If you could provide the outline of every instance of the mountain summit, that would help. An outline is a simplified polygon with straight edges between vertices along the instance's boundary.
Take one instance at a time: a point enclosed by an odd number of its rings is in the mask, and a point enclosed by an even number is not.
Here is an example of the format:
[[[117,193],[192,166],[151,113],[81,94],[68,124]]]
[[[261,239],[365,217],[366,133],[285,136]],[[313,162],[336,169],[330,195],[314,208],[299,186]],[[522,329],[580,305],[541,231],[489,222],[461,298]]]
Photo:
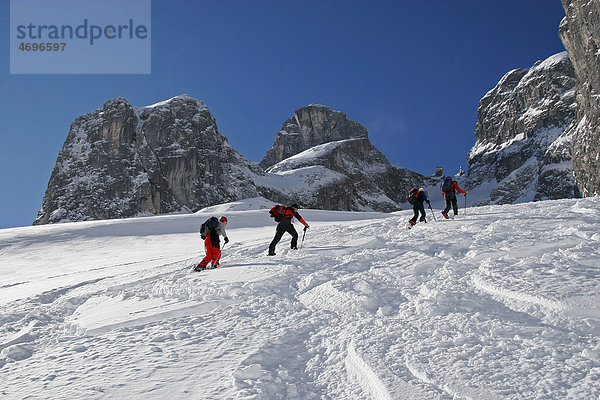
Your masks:
[[[342,210],[365,211],[394,211],[400,209],[402,204],[407,202],[407,194],[412,186],[432,185],[428,178],[407,169],[392,166],[383,154],[369,142],[367,129],[357,122],[347,119],[346,114],[321,104],[313,104],[295,111],[293,116],[285,121],[281,130],[277,132],[274,144],[260,164],[268,174],[282,176],[303,175],[310,171],[316,176],[326,176],[330,178],[327,183],[322,185],[315,191],[300,190],[297,195],[302,203],[309,207]]]
[[[76,221],[130,217],[142,214],[155,214],[182,211],[193,211],[220,202],[257,196],[258,192],[250,177],[261,172],[257,166],[236,152],[219,132],[214,118],[203,103],[185,94],[150,106],[135,108],[123,97],[107,101],[102,108],[77,118],[72,124],[51,176],[41,209],[34,224],[42,224],[63,221]]]
[[[260,164],[265,169],[289,157],[315,146],[330,142],[356,138],[367,138],[368,132],[361,124],[347,119],[346,114],[340,111],[336,111],[322,104],[312,104],[295,111],[293,116],[284,122],[281,130],[277,132],[274,144]]]

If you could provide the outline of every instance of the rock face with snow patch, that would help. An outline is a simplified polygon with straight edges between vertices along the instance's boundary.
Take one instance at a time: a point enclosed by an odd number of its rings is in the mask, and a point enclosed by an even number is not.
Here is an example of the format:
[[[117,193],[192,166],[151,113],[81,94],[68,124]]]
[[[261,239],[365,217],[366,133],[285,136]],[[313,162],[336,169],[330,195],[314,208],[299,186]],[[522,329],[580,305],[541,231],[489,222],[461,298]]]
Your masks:
[[[367,131],[361,124],[347,119],[346,114],[340,111],[336,111],[322,104],[312,104],[294,111],[294,116],[284,122],[282,128],[277,134],[273,147],[269,150],[260,165],[265,169],[289,157],[315,146],[330,142],[354,138],[367,138]]]
[[[63,221],[76,221],[130,217],[141,214],[155,214],[187,210],[194,211],[209,205],[259,195],[250,177],[255,173],[261,173],[255,164],[239,155],[218,131],[214,118],[204,104],[186,95],[182,95],[153,106],[134,108],[123,98],[107,101],[101,109],[77,118],[72,124],[51,176],[41,209],[34,224],[42,224]]]
[[[495,87],[482,98],[479,104],[475,134],[477,141],[468,154],[469,169],[468,188],[476,193],[474,197],[487,199],[481,203],[499,204],[573,197],[575,193],[571,157],[572,133],[567,129],[574,120],[576,107],[574,98],[575,78],[574,70],[567,54],[563,52],[538,62],[531,68],[513,70],[506,74]]]
[[[577,123],[573,130],[573,165],[575,180],[580,193],[584,196],[591,196],[600,194],[600,67],[599,59],[600,50],[600,2],[589,0],[562,0],[566,15],[560,25],[559,32],[560,37],[572,60],[577,77],[577,98],[578,108]]]
[[[364,210],[391,211],[400,209],[400,204],[407,202],[408,191],[415,186],[424,186],[428,178],[409,170],[392,166],[381,152],[371,145],[366,128],[358,123],[347,119],[344,113],[319,104],[306,106],[295,111],[294,116],[284,122],[282,130],[278,132],[273,148],[269,150],[260,165],[268,167],[265,171],[271,176],[275,175],[288,177],[288,187],[283,187],[279,194],[301,201],[304,207],[341,210]],[[307,185],[294,189],[293,181],[305,181],[308,173],[313,183],[314,189],[307,190]]]

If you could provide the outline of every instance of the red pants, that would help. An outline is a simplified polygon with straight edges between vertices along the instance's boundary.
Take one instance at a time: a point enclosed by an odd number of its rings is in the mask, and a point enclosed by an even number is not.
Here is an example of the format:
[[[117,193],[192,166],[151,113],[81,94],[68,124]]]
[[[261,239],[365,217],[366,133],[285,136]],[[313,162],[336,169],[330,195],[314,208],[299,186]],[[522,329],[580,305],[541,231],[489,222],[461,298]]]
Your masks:
[[[211,241],[211,237],[212,233],[208,233],[210,234],[205,238],[205,243],[206,255],[199,265],[206,266],[210,261],[214,264],[218,265],[221,255],[221,250],[219,246],[214,246]]]

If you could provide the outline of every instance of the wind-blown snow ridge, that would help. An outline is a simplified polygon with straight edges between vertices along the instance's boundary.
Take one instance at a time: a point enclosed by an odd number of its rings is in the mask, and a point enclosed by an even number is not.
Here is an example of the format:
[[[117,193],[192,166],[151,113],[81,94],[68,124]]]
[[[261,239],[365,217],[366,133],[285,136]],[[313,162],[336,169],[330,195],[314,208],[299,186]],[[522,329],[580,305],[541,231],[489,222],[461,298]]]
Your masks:
[[[345,361],[347,370],[357,378],[367,393],[371,394],[372,397],[383,400],[392,400],[391,396],[384,384],[379,379],[376,374],[362,358],[357,354],[354,343],[352,341],[348,347],[348,353]]]
[[[163,101],[157,102],[157,103],[146,106],[135,108],[141,110],[154,108],[162,106],[167,104],[173,100],[178,98],[185,99],[192,99],[192,97],[187,94],[181,94],[183,95],[178,95]],[[194,99],[198,105],[200,109],[206,108],[206,106],[201,101]]]
[[[298,167],[297,165],[305,164],[310,160],[317,158],[329,152],[334,148],[343,144],[364,139],[360,138],[353,138],[332,142],[330,142],[312,147],[286,159],[270,167],[265,171],[268,173],[279,173],[291,170]]]
[[[276,227],[268,215],[269,201],[256,198],[207,208],[193,215],[175,215],[30,227],[0,230],[0,396],[7,399],[120,398],[298,399],[597,399],[600,395],[600,232],[600,198],[547,201],[525,204],[462,209],[455,220],[437,219],[406,229],[411,212],[401,211],[393,214],[299,210],[311,226],[299,251],[289,250],[289,237],[284,237],[274,258],[264,256]],[[229,243],[223,247],[222,268],[197,274],[190,269],[203,255],[203,244],[196,230],[208,216],[227,214]]]

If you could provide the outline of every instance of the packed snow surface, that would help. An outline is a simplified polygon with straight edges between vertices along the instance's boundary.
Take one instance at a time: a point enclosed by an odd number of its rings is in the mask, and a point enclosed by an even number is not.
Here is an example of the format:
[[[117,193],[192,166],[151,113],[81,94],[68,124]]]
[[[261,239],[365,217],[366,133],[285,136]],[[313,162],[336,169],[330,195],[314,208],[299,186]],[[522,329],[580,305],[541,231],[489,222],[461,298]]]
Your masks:
[[[266,210],[272,203],[257,199],[218,206],[190,215],[176,215],[7,229],[0,232],[0,396],[4,399],[182,399],[599,399],[600,391],[600,198],[470,208],[453,219],[433,218],[408,230],[406,226],[410,211],[387,214],[299,210],[310,226],[300,251],[289,250],[289,236],[284,236],[274,257],[265,257],[275,228]],[[208,216],[227,214],[230,243],[224,246],[221,269],[193,273],[192,268],[203,256],[203,245],[196,229]]]

